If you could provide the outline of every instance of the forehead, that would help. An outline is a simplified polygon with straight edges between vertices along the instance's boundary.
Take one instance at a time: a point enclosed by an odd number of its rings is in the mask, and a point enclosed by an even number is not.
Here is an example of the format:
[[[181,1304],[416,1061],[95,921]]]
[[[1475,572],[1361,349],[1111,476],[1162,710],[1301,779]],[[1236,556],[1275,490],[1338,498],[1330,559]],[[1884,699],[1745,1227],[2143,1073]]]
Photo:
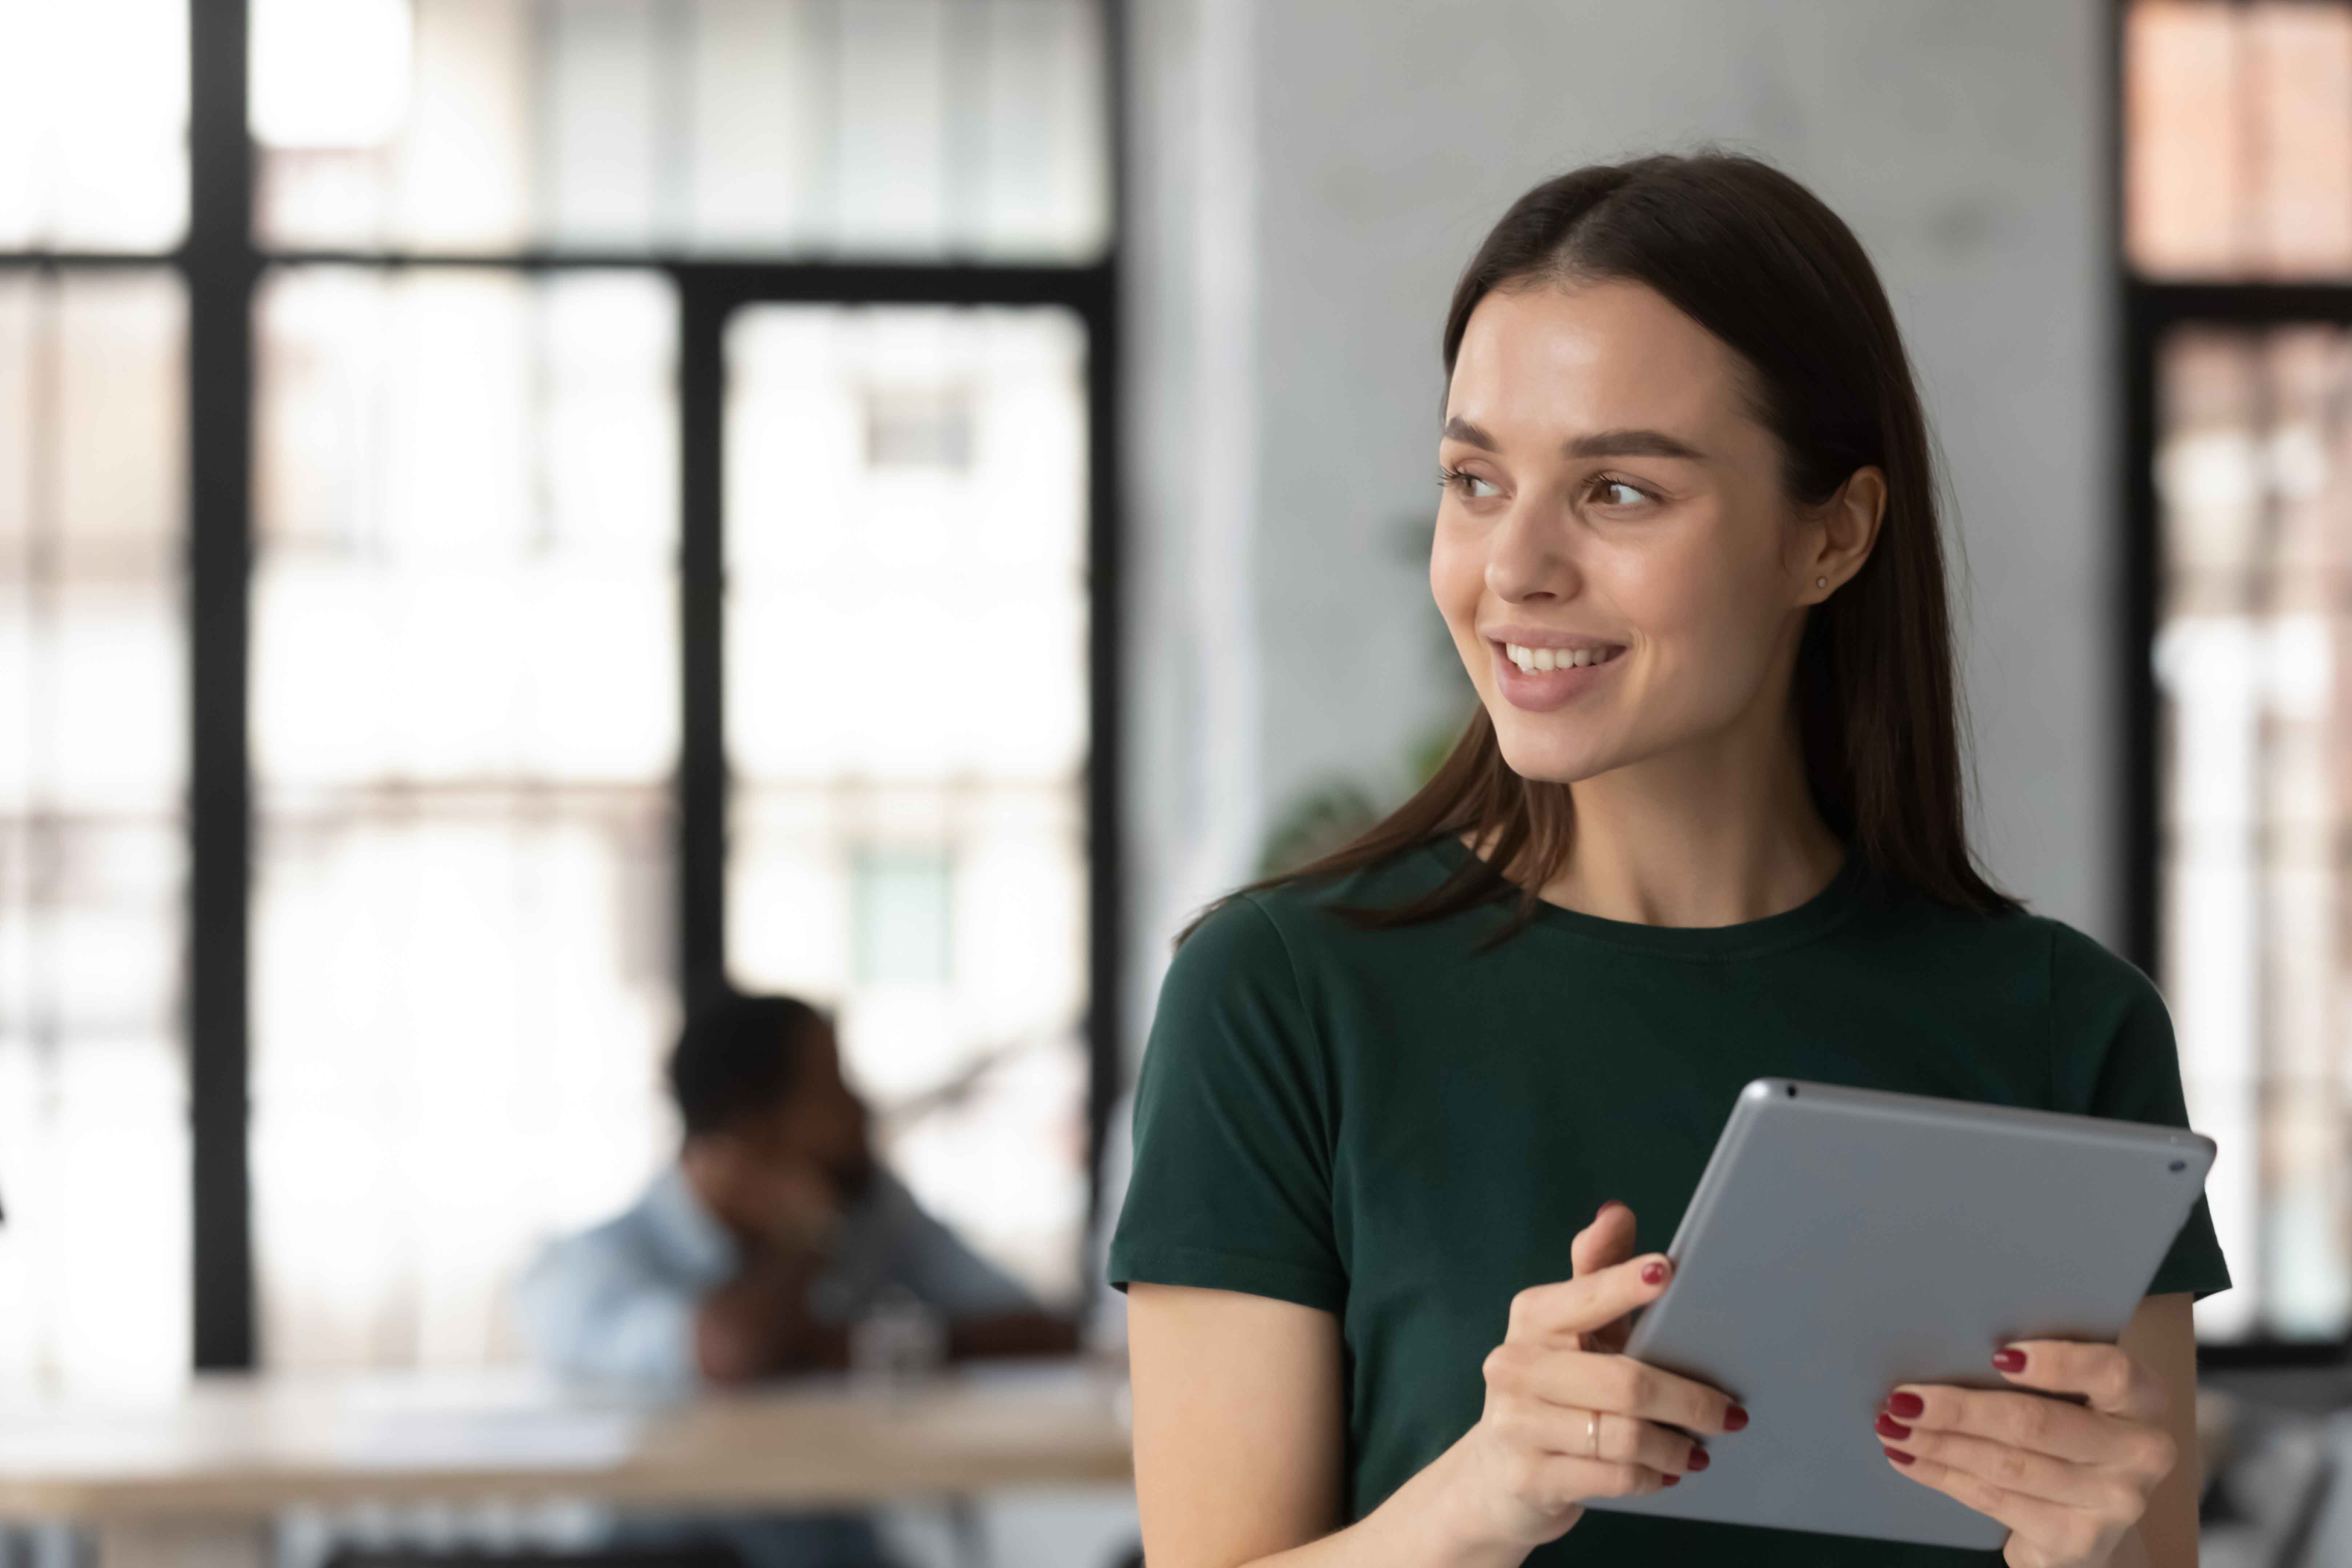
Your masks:
[[[1582,285],[1527,284],[1491,292],[1477,305],[1466,328],[1448,390],[1446,415],[1466,418],[1509,440],[1512,433],[1551,441],[1597,430],[1640,428],[1696,434],[1749,420],[1741,364],[1731,350],[1654,291],[1637,283],[1612,280]]]

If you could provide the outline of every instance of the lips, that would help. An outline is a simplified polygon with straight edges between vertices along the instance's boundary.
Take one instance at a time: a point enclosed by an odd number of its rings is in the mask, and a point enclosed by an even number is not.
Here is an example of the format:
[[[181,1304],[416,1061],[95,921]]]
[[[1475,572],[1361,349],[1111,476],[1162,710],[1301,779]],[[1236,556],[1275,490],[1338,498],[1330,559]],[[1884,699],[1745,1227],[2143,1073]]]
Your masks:
[[[1490,639],[1498,692],[1511,706],[1532,713],[1560,710],[1616,676],[1626,646],[1582,638],[1571,643],[1529,643],[1508,637]]]

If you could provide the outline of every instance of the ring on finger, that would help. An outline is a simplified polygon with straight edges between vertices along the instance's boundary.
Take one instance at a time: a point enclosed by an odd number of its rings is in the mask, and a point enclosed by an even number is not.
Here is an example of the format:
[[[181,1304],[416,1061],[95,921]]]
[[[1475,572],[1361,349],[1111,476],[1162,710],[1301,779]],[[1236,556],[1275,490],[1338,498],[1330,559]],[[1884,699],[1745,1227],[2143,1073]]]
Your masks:
[[[1598,1458],[1600,1453],[1599,1432],[1599,1412],[1587,1410],[1588,1426],[1586,1458]]]

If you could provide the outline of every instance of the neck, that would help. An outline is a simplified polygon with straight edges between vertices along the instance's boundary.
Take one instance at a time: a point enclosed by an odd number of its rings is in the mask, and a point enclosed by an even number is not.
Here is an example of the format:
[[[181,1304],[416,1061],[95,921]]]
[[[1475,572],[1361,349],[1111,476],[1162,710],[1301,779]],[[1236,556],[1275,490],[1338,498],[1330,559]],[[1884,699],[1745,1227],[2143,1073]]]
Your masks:
[[[1603,919],[1656,926],[1710,927],[1756,921],[1793,909],[1817,894],[1836,874],[1846,851],[1817,813],[1806,777],[1793,713],[1785,711],[1766,721],[1739,725],[1696,744],[1573,784],[1573,838],[1565,865],[1539,891],[1546,901]]]

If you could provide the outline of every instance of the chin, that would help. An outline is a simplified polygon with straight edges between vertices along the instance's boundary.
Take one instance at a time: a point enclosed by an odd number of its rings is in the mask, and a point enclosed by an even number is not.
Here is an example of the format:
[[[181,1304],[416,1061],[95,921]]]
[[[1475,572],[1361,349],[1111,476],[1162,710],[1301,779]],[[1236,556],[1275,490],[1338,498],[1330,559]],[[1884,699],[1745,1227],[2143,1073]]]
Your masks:
[[[1618,761],[1588,738],[1570,733],[1545,733],[1515,712],[1511,720],[1496,726],[1498,743],[1504,761],[1517,775],[1533,782],[1572,784],[1612,770]]]

